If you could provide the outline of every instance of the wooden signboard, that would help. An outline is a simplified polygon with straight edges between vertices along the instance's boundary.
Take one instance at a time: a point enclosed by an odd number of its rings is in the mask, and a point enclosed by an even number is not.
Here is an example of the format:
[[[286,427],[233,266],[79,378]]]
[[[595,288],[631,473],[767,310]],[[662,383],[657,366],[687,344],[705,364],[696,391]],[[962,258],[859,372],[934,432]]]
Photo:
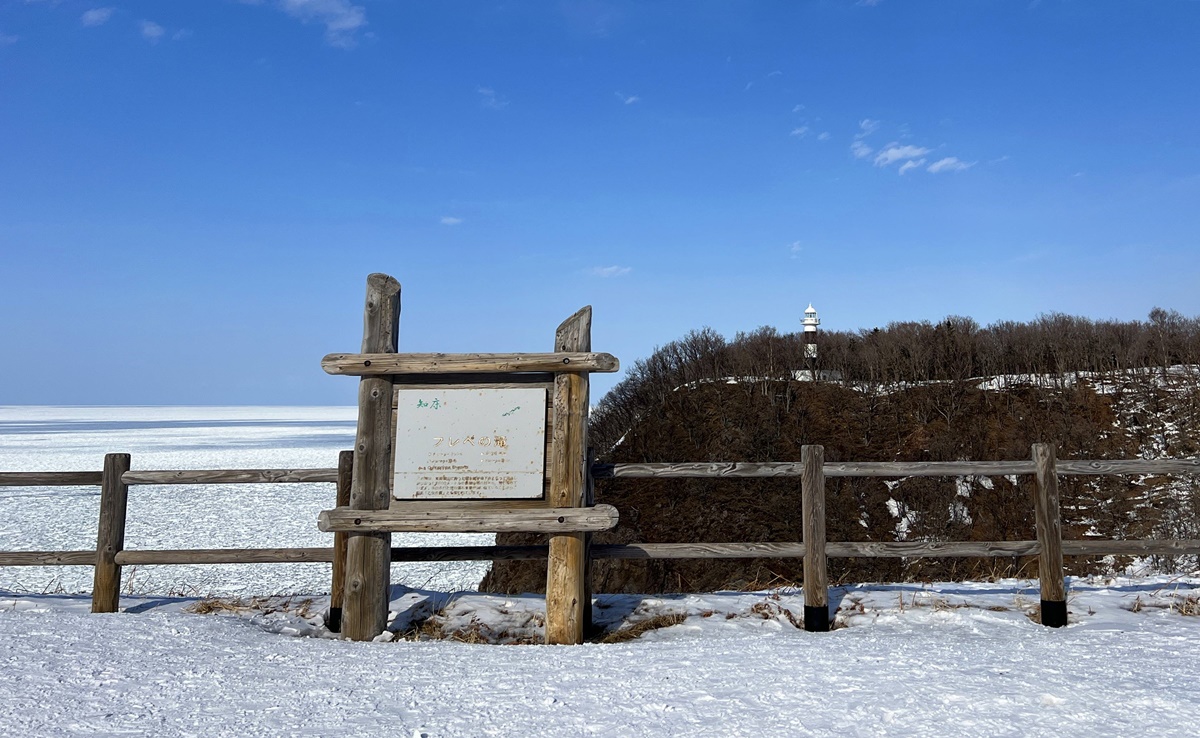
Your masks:
[[[393,500],[539,499],[544,495],[547,391],[543,388],[494,388],[443,387],[422,389],[396,389],[396,426],[393,489]]]

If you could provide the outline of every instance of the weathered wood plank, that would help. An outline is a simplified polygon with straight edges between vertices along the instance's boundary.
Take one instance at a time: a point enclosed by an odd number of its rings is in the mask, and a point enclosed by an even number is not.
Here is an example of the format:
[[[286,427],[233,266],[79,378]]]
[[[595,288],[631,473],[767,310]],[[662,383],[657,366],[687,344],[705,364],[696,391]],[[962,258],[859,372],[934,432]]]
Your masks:
[[[388,353],[330,354],[323,358],[322,366],[328,374],[358,376],[404,374],[461,373],[553,372],[558,373],[594,372],[609,373],[619,371],[619,362],[612,354],[577,351],[560,351],[552,353],[414,353],[392,354]]]
[[[1107,555],[1169,555],[1200,554],[1200,540],[1194,539],[1123,540],[1064,540],[1062,546],[1064,555],[1102,556]]]
[[[592,468],[595,478],[749,478],[802,476],[802,464],[797,462],[698,462],[694,463],[641,463],[597,464]],[[895,462],[829,462],[823,465],[825,477],[916,477],[1034,475],[1037,471],[1032,460],[1011,461]],[[1068,475],[1189,474],[1200,474],[1200,459],[1162,459],[1158,460],[1065,460],[1057,462],[1058,473]]]
[[[840,542],[827,544],[827,554],[832,557],[876,557],[880,558],[903,557],[1006,557],[1037,554],[1039,546],[1036,541],[937,541],[933,542],[906,541],[902,542]]]
[[[95,566],[97,558],[96,551],[92,550],[84,551],[12,551],[0,552],[0,566],[63,566],[78,565]]]
[[[136,550],[126,550],[117,554],[116,560],[119,565],[163,565],[277,563],[328,563],[333,561],[335,551],[331,548],[232,548],[228,549]]]
[[[1062,539],[1056,464],[1056,451],[1054,445],[1038,443],[1032,445],[1032,459],[1036,466],[1035,518],[1036,533],[1039,543],[1039,576],[1041,599],[1041,624],[1051,627],[1062,627],[1067,625],[1066,591],[1063,567]]]
[[[505,388],[519,388],[529,386],[544,385],[549,389],[553,387],[554,374],[547,372],[529,373],[465,373],[443,374],[408,374],[392,375],[394,385],[412,389],[435,388],[445,386],[459,386]]]
[[[333,550],[334,554],[331,578],[330,607],[326,625],[331,632],[341,632],[345,587],[345,577],[347,534],[343,532],[334,533]],[[353,450],[340,451],[338,458],[338,472],[335,498],[337,507],[348,507],[352,483],[353,461]]]
[[[353,466],[350,508],[365,511],[387,510],[390,499],[393,434],[392,414],[393,384],[389,376],[367,376],[360,380],[357,424]],[[355,532],[347,538],[346,579],[343,632],[346,637],[358,641],[370,640],[383,632],[387,625],[391,537],[388,532]],[[372,354],[393,353],[397,351],[401,287],[395,279],[387,275],[376,273],[368,276],[364,316],[362,352]]]
[[[556,374],[553,405],[551,478],[548,498],[549,504],[565,508],[580,508],[584,514],[591,514],[607,506],[584,508],[586,481],[587,416],[589,401],[589,379],[586,373],[564,373]],[[554,536],[550,539],[547,569],[545,640],[549,644],[578,644],[583,642],[585,622],[583,609],[592,607],[586,584],[586,544],[583,530],[598,530],[598,528],[577,528],[578,532]],[[592,306],[586,306],[564,321],[556,331],[555,352],[591,352]]]
[[[337,481],[337,468],[314,468],[312,469],[237,469],[215,470],[178,470],[130,471],[123,474],[123,482],[130,485],[230,484],[297,483],[325,483]]]
[[[616,526],[619,518],[616,508],[609,505],[601,505],[591,508],[540,508],[518,509],[513,508],[448,510],[434,512],[426,511],[411,511],[401,508],[371,511],[346,508],[322,511],[318,518],[318,528],[325,532],[350,531],[428,532],[545,532],[559,534],[576,532],[608,530]]]
[[[73,471],[45,472],[35,471],[33,472],[0,472],[0,487],[27,486],[31,487],[44,486],[85,486],[100,485],[102,481],[102,471]]]
[[[803,589],[805,604],[804,620],[805,630],[811,632],[827,632],[831,628],[828,610],[828,586],[825,517],[825,479],[823,473],[823,445],[802,445],[801,452],[803,472],[801,481],[802,493],[802,536],[805,547],[803,566]]]
[[[95,613],[114,613],[118,611],[121,576],[121,567],[116,561],[116,556],[124,547],[128,490],[128,485],[123,482],[123,475],[130,469],[131,455],[122,453],[105,454],[103,465],[100,506],[91,611]]]

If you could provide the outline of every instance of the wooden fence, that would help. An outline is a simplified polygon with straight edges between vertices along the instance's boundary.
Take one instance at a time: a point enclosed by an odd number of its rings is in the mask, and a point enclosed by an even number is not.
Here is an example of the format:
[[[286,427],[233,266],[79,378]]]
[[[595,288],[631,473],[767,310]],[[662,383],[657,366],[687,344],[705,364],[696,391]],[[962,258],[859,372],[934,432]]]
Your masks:
[[[621,544],[589,546],[590,559],[757,558],[804,558],[805,629],[812,631],[829,630],[827,557],[985,557],[1038,556],[1043,624],[1056,627],[1067,624],[1066,595],[1062,561],[1063,555],[1163,555],[1200,554],[1200,539],[1130,540],[1062,540],[1057,485],[1058,475],[1200,474],[1199,459],[1133,460],[1057,460],[1052,445],[1034,444],[1030,461],[882,462],[823,462],[823,446],[803,446],[801,462],[597,464],[590,467],[592,478],[705,478],[718,479],[800,477],[803,542]],[[123,547],[129,485],[335,483],[338,508],[349,505],[354,452],[342,451],[337,468],[158,471],[131,471],[129,454],[107,454],[100,472],[0,472],[0,486],[98,486],[102,487],[96,549],[73,551],[0,551],[0,566],[94,565],[92,612],[116,612],[118,607],[122,565],[327,562],[333,564],[329,627],[338,632],[345,589],[346,533],[335,533],[332,548],[127,550]],[[825,478],[838,477],[995,476],[1028,474],[1036,478],[1035,508],[1037,539],[1028,541],[832,542],[825,541]],[[549,546],[510,546],[391,547],[392,562],[545,559]]]

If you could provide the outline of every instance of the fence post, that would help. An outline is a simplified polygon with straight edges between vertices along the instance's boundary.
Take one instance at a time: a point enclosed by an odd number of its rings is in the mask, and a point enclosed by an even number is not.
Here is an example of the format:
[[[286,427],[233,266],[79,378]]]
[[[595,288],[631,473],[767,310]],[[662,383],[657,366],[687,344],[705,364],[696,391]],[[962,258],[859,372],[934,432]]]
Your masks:
[[[1063,570],[1062,537],[1056,467],[1056,455],[1055,446],[1039,443],[1032,446],[1032,457],[1035,464],[1037,493],[1035,497],[1036,529],[1039,546],[1039,570],[1042,624],[1049,627],[1062,627],[1068,624],[1066,594]]]
[[[805,548],[803,588],[804,598],[804,620],[805,630],[811,632],[826,632],[830,630],[830,621],[828,607],[828,585],[825,522],[825,489],[823,469],[823,445],[803,445],[801,451],[802,473],[802,535]]]
[[[387,509],[390,504],[391,465],[393,450],[392,414],[393,382],[390,376],[363,376],[360,382],[357,426],[349,507],[361,510]],[[391,534],[386,532],[349,533],[347,539],[345,596],[342,631],[345,636],[356,641],[372,640],[386,629],[390,586],[390,558]],[[395,279],[385,274],[375,273],[368,276],[364,316],[363,353],[393,353],[397,352],[401,286]]]
[[[552,507],[581,507],[585,504],[587,424],[589,393],[588,373],[564,372],[556,374],[552,412],[553,426],[549,502]],[[585,621],[584,610],[591,607],[590,593],[585,585],[587,558],[584,532],[552,536],[549,541],[547,571],[545,639],[547,644],[577,644],[583,642]],[[556,333],[555,351],[591,351],[591,307],[587,306],[578,311],[559,326]]]
[[[131,468],[131,455],[124,453],[105,454],[101,485],[101,492],[91,612],[96,613],[113,613],[118,611],[122,568],[115,563],[116,554],[123,550],[126,520],[128,486],[122,480],[122,475]]]
[[[329,614],[326,625],[331,632],[341,632],[345,583],[347,536],[345,532],[334,532],[332,573]],[[344,507],[349,506],[352,475],[353,455],[352,449],[339,452],[337,474],[335,507]]]

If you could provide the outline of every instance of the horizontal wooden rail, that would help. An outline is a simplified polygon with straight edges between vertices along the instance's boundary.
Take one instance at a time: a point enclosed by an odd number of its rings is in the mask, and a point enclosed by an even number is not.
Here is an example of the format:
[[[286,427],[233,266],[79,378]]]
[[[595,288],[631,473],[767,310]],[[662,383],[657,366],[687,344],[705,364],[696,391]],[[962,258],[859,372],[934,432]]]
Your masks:
[[[167,565],[200,564],[303,563],[309,562],[330,563],[334,560],[334,548],[310,548],[208,549],[150,550],[124,550],[115,555],[117,565]]]
[[[12,551],[0,552],[0,566],[61,566],[82,565],[95,566],[97,555],[95,550],[83,551]]]
[[[322,368],[331,375],[365,376],[402,374],[556,372],[592,372],[611,373],[619,370],[619,361],[612,354],[587,352],[556,352],[552,353],[479,353],[459,354],[437,353],[401,353],[329,354],[322,359]]]
[[[0,487],[25,486],[78,486],[97,485],[101,483],[102,471],[64,471],[62,472],[0,472]]]
[[[337,481],[337,468],[314,468],[312,469],[251,469],[130,471],[123,474],[122,481],[128,485],[230,484],[285,483],[332,483]]]
[[[385,510],[357,510],[350,508],[337,508],[320,512],[317,527],[324,532],[402,531],[413,532],[543,532],[558,533],[608,530],[616,526],[618,519],[617,509],[609,504],[583,508],[537,508],[411,509],[393,508]]]
[[[797,462],[700,462],[696,463],[627,463],[594,465],[592,471],[595,478],[752,478],[801,477],[801,464]],[[919,477],[1033,475],[1036,470],[1032,460],[1011,461],[893,462],[828,462],[822,465],[825,477]],[[1186,474],[1200,474],[1200,459],[1180,459],[1146,460],[1057,460],[1057,473],[1067,475]]]

